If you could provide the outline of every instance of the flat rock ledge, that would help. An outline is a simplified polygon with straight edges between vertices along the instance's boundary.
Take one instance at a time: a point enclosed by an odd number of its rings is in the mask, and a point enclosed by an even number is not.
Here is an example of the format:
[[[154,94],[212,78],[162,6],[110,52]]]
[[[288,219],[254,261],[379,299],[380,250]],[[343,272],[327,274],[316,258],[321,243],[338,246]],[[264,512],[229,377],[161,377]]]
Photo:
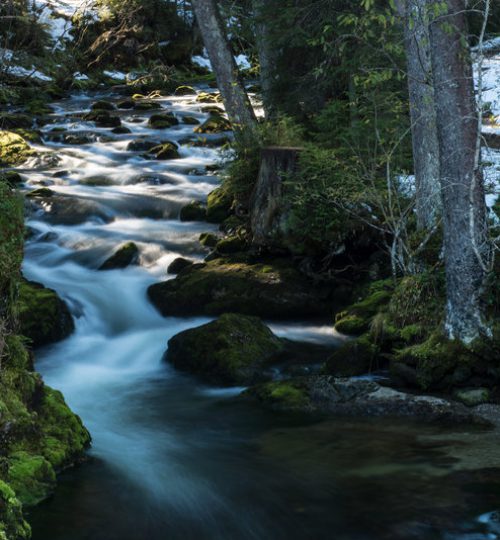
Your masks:
[[[369,417],[397,417],[429,422],[437,421],[454,424],[461,423],[469,423],[492,426],[500,424],[500,406],[492,405],[486,406],[482,405],[470,408],[458,402],[440,397],[407,393],[390,388],[369,380],[342,378],[321,375],[264,384],[249,389],[247,394],[256,398],[265,405],[277,410],[316,413],[326,413],[344,416]]]

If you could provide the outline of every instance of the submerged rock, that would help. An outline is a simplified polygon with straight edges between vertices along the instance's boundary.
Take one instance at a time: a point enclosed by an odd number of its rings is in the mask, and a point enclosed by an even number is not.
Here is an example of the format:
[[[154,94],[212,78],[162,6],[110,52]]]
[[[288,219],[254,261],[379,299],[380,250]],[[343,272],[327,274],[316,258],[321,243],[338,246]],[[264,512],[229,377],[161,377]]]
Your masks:
[[[18,306],[21,333],[30,339],[34,347],[40,346],[56,342],[66,338],[74,331],[74,322],[66,302],[60,299],[56,292],[38,283],[25,280],[20,284]]]
[[[185,331],[175,336],[169,341],[166,359],[178,369],[197,375],[205,381],[217,384],[232,385],[245,385],[264,379],[263,368],[283,351],[284,345],[258,318],[226,313],[217,320],[197,328]]]
[[[263,404],[277,410],[325,413],[340,415],[362,417],[384,416],[391,417],[407,417],[423,421],[439,421],[455,423],[469,423],[490,424],[483,417],[474,414],[466,407],[460,403],[442,398],[432,396],[411,394],[395,390],[372,381],[337,378],[329,376],[314,376],[264,384],[251,389],[247,395],[255,398]]]
[[[233,312],[275,319],[290,319],[328,314],[331,310],[331,290],[327,287],[317,287],[289,265],[288,260],[281,264],[278,260],[271,264],[233,262],[216,259],[200,267],[196,266],[187,269],[175,279],[153,285],[147,290],[150,300],[164,316],[217,315],[227,312]]]
[[[139,249],[134,242],[129,242],[116,249],[118,250],[99,267],[99,270],[105,270],[122,269],[137,263],[139,255]]]

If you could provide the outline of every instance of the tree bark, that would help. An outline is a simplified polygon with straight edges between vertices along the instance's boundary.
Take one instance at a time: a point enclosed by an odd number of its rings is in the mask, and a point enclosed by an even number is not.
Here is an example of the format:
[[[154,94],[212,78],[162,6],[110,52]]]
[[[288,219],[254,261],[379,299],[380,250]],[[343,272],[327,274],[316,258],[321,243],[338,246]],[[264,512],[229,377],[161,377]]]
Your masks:
[[[447,13],[441,14],[432,22],[430,31],[432,64],[435,86],[435,99],[440,159],[440,177],[443,212],[443,233],[447,288],[446,331],[449,338],[469,343],[479,336],[489,332],[483,320],[482,299],[490,253],[483,178],[476,150],[478,135],[478,113],[475,98],[472,65],[469,47],[467,43],[466,0],[446,0]]]
[[[255,22],[255,31],[257,39],[257,45],[260,67],[260,78],[262,90],[262,95],[264,108],[267,118],[272,118],[276,113],[273,96],[274,81],[276,76],[276,56],[275,47],[272,42],[268,20],[269,12],[266,12],[266,0],[252,0]]]
[[[192,5],[201,34],[216,76],[217,82],[223,98],[227,113],[235,131],[235,135],[244,143],[253,142],[256,135],[257,121],[251,104],[243,84],[239,76],[239,71],[225,33],[224,28],[218,9],[214,0],[192,0]]]
[[[429,23],[426,6],[427,0],[397,0],[397,7],[404,24],[405,44],[407,60],[407,73],[409,92],[415,180],[416,184],[416,212],[419,229],[431,229],[435,224],[441,207],[439,177],[439,152],[436,121],[436,111],[434,105],[434,92],[429,34]]]

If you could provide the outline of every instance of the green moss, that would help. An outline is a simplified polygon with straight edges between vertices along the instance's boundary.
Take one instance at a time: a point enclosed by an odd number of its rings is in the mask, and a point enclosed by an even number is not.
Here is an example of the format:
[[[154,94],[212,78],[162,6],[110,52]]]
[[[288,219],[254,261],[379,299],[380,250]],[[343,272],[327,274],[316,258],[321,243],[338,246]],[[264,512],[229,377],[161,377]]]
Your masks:
[[[214,248],[217,244],[218,240],[218,238],[215,234],[209,233],[202,233],[199,238],[199,241],[202,246],[210,248]]]
[[[137,262],[139,255],[139,247],[133,242],[128,242],[118,248],[114,254],[110,257],[100,266],[99,270],[106,270],[123,269]]]
[[[49,188],[45,187],[41,187],[43,188],[38,188],[34,190],[27,193],[25,197],[32,198],[48,198],[53,196],[54,195],[54,191]]]
[[[208,196],[207,201],[207,220],[212,223],[221,223],[229,217],[230,215],[233,202],[233,197],[222,186],[212,191]]]
[[[166,142],[156,146],[149,150],[147,154],[154,155],[156,159],[160,160],[164,160],[179,159],[180,155],[176,145],[170,142]]]
[[[227,119],[221,115],[211,115],[203,124],[196,128],[195,128],[194,132],[198,134],[213,134],[228,131],[232,129],[231,123]]]
[[[0,540],[28,540],[31,536],[31,531],[30,527],[23,517],[22,512],[22,504],[16,497],[15,492],[4,482],[0,480]]]
[[[74,329],[74,322],[67,306],[58,296],[56,292],[37,283],[23,280],[19,288],[19,298],[17,306],[22,334],[32,340],[34,347],[62,340],[71,334]]]
[[[28,506],[34,506],[44,500],[53,492],[56,482],[56,476],[52,465],[42,456],[31,455],[24,451],[20,451],[14,453],[9,456],[9,461],[8,480],[10,485],[23,505]]]
[[[192,87],[190,86],[185,85],[177,87],[177,88],[174,93],[174,95],[179,96],[194,96],[197,94],[196,90]]]
[[[257,386],[249,391],[250,395],[254,396],[265,405],[273,409],[284,411],[301,411],[308,410],[311,406],[310,399],[306,390],[305,386],[301,384],[300,380],[291,380],[289,381],[269,382]]]
[[[222,99],[220,94],[218,93],[214,93],[202,92],[197,95],[196,100],[199,103],[218,103],[222,102]]]
[[[29,145],[22,136],[10,131],[0,131],[0,166],[13,166],[18,165],[26,161],[33,153]]]
[[[181,208],[179,219],[183,222],[196,221],[206,221],[206,207],[199,201],[192,201]]]
[[[232,236],[234,237],[225,238],[219,241],[216,245],[216,249],[219,253],[224,254],[230,254],[239,252],[244,250],[249,246],[246,240],[237,236]]]
[[[220,384],[249,384],[263,377],[261,368],[279,355],[284,349],[283,343],[258,318],[232,314],[225,314],[215,321],[203,326],[183,332],[175,336],[169,342],[166,358],[177,368],[197,375],[208,381]]]
[[[323,367],[323,371],[328,374],[338,377],[349,377],[362,375],[371,372],[377,367],[376,363],[378,350],[377,346],[372,343],[368,335],[364,335],[354,340],[348,341],[341,346],[330,356]]]
[[[179,124],[179,122],[175,115],[171,113],[164,113],[162,114],[155,114],[151,116],[148,123],[151,128],[156,129],[165,129]]]
[[[357,315],[352,314],[348,314],[339,318],[335,325],[335,330],[343,334],[348,335],[360,335],[368,329],[369,325],[369,321]]]

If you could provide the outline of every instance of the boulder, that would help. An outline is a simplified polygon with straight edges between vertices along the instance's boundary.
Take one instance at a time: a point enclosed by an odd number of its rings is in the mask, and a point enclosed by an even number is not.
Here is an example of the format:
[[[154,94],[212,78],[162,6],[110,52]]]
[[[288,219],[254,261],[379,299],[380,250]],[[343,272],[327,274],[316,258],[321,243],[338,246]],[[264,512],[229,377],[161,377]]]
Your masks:
[[[15,166],[20,164],[27,160],[33,153],[29,145],[23,137],[13,132],[0,130],[0,166]]]
[[[88,121],[94,122],[97,127],[109,128],[113,128],[121,126],[121,121],[119,117],[110,114],[106,111],[97,110],[88,113],[83,116],[83,120]]]
[[[332,308],[331,291],[329,287],[316,286],[289,265],[289,261],[275,261],[271,264],[237,262],[215,259],[202,266],[195,265],[185,270],[173,280],[152,285],[148,290],[150,300],[164,316],[218,315],[227,312],[236,312],[271,319],[296,319],[301,317],[320,316],[328,315]]]
[[[193,87],[185,85],[182,85],[177,88],[174,93],[175,96],[196,96],[197,92],[196,91]]]
[[[103,100],[101,100],[94,102],[91,106],[91,110],[94,111],[111,111],[115,110],[115,107],[111,102]]]
[[[53,194],[49,196],[30,198],[30,204],[37,210],[42,210],[44,219],[52,224],[75,225],[81,224],[90,221],[95,221],[107,223],[113,221],[113,217],[109,213],[106,207],[97,202],[87,199]]]
[[[215,234],[211,233],[201,233],[199,239],[200,244],[204,247],[213,248],[217,245],[219,239]]]
[[[191,267],[194,263],[193,261],[182,257],[178,257],[168,266],[167,271],[168,274],[178,274],[187,268]]]
[[[221,186],[212,191],[207,198],[207,222],[219,224],[228,218],[231,212],[233,201],[233,196],[230,194]]]
[[[363,375],[368,373],[374,370],[377,357],[377,347],[366,338],[362,337],[355,340],[351,340],[346,342],[337,349],[327,360],[323,368],[325,373],[339,377],[349,377]]]
[[[118,127],[111,129],[112,133],[117,134],[129,134],[133,132],[128,128],[124,126],[118,126]]]
[[[134,109],[136,104],[134,100],[130,99],[126,99],[117,103],[117,105],[118,109],[127,110],[129,110]]]
[[[182,116],[181,118],[181,122],[188,125],[196,125],[200,124],[200,121],[196,118],[192,116]]]
[[[202,103],[220,103],[222,102],[222,98],[219,92],[215,93],[202,92],[197,95],[196,100],[197,102]]]
[[[224,314],[217,320],[197,328],[185,331],[175,336],[169,341],[166,359],[178,369],[198,376],[203,380],[210,383],[226,385],[244,385],[251,384],[264,378],[264,368],[283,351],[283,343],[258,318],[232,314]]]
[[[179,124],[179,120],[175,116],[174,114],[170,113],[164,113],[160,114],[153,114],[150,118],[148,122],[149,126],[154,129],[165,129]]]
[[[23,280],[19,288],[19,316],[21,333],[30,339],[34,347],[40,346],[63,340],[74,331],[74,322],[66,302],[60,299],[56,292],[39,283]]]
[[[128,242],[117,249],[115,253],[104,262],[99,268],[99,270],[106,270],[123,269],[133,264],[137,264],[139,255],[139,249],[134,242]]]
[[[206,207],[199,201],[192,201],[181,208],[180,215],[180,221],[184,222],[195,221],[206,221]]]
[[[138,101],[134,103],[134,108],[139,111],[161,110],[162,108],[161,104],[157,102],[151,101]]]
[[[175,143],[169,142],[164,142],[149,150],[148,154],[158,160],[165,160],[180,159],[180,154]]]
[[[212,134],[219,133],[232,130],[232,126],[228,119],[221,115],[217,115],[213,114],[202,124],[196,128],[195,128],[194,132],[198,134]]]

